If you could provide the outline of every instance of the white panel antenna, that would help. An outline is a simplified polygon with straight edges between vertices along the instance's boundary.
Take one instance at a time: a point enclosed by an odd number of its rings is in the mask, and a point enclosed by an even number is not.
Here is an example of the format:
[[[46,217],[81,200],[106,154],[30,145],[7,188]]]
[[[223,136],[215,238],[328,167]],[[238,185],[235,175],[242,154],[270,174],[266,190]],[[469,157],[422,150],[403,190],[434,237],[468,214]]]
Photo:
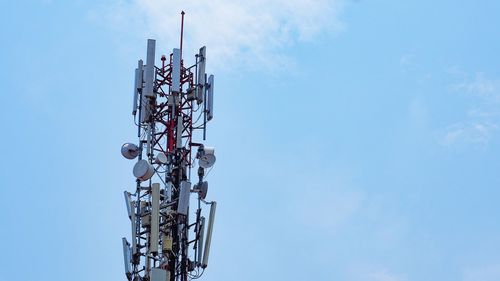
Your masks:
[[[150,253],[158,253],[158,248],[159,226],[159,213],[160,191],[160,183],[153,183],[151,189],[151,226],[150,245],[149,249]]]
[[[154,97],[154,91],[155,69],[155,65],[154,67],[155,59],[155,45],[156,41],[152,39],[148,39],[147,46],[147,54],[145,70],[144,77],[145,75],[145,85],[143,94],[147,97]]]
[[[182,146],[182,133],[184,129],[183,121],[183,117],[181,116],[180,115],[177,119],[176,139],[177,141],[176,146],[177,148],[181,148]]]
[[[172,84],[171,88],[172,92],[177,93],[181,92],[180,91],[181,75],[181,53],[180,49],[174,48],[173,51],[173,55],[172,76]]]
[[[140,60],[138,62],[138,66],[135,70],[135,80],[134,87],[133,106],[132,115],[136,115],[138,104],[138,97],[140,92],[142,92],[143,84],[143,62],[144,61]]]
[[[145,122],[149,120],[151,114],[150,99],[155,97],[154,90],[155,72],[155,68],[154,64],[155,60],[155,40],[151,39],[148,39],[147,48],[147,52],[146,65],[144,69],[144,88],[142,92],[141,99],[141,108],[140,117],[141,115],[140,121],[141,123]]]
[[[131,201],[130,193],[126,191],[124,191],[124,195],[127,211],[129,218],[131,218],[132,214],[131,215],[132,211],[132,206],[133,208]]]
[[[131,235],[132,241],[132,254],[134,257],[137,253],[137,235],[136,237],[137,230],[136,225],[137,227],[135,211],[133,207],[134,207],[132,203],[131,221],[131,227],[132,237]]]
[[[171,200],[172,196],[172,183],[170,182],[168,182],[165,187],[166,195],[166,200],[169,201]]]
[[[131,264],[130,245],[126,238],[122,238],[123,252],[124,260],[124,264],[125,272],[127,276],[131,274]]]
[[[146,153],[149,154],[153,151],[151,151],[152,145],[151,147],[152,135],[152,131],[150,127],[148,125],[145,130],[146,136]]]
[[[196,88],[197,96],[196,94],[197,103],[200,104],[203,102],[205,90],[205,82],[206,84],[205,78],[206,56],[206,48],[204,45],[199,51],[199,57],[197,79],[197,90]]]
[[[210,75],[208,81],[208,88],[207,107],[207,119],[208,121],[212,119],[213,117],[213,111],[214,85],[214,75]]]
[[[205,248],[203,256],[202,267],[202,268],[206,268],[208,264],[208,260],[209,256],[211,243],[212,233],[215,216],[216,206],[217,204],[214,200],[212,203],[211,201],[211,206],[210,210],[208,226],[207,231],[207,235],[205,244]]]
[[[201,217],[199,226],[200,228],[199,232],[199,236],[197,252],[198,255],[197,258],[198,263],[201,263],[202,257],[203,248],[205,224],[205,217]]]
[[[178,204],[177,211],[180,214],[184,215],[188,215],[189,202],[190,192],[191,183],[187,181],[182,181],[180,185],[180,191]]]

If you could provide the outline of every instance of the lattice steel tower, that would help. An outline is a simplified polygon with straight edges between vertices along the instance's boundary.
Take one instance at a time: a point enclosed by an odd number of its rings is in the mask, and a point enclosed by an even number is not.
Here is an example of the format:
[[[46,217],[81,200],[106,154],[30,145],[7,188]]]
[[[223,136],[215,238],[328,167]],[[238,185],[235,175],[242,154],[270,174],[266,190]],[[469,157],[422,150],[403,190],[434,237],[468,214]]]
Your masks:
[[[170,56],[161,56],[161,65],[155,66],[155,40],[148,39],[146,65],[139,59],[135,74],[135,81],[132,113],[137,127],[138,144],[127,143],[122,146],[121,153],[127,159],[138,159],[132,171],[137,180],[134,192],[124,192],[128,214],[131,224],[131,242],[123,238],[124,263],[126,276],[131,281],[183,281],[199,278],[207,266],[216,206],[216,201],[205,201],[209,184],[205,181],[206,169],[211,169],[215,161],[214,149],[196,141],[197,136],[205,141],[207,124],[213,116],[214,75],[205,75],[206,47],[201,47],[193,65],[187,66],[182,57],[183,52],[182,45],[184,14],[182,11],[180,48],[174,48]],[[196,179],[191,178],[191,169],[198,167]],[[210,206],[207,220],[201,207]],[[190,204],[190,196],[196,197],[197,201]]]

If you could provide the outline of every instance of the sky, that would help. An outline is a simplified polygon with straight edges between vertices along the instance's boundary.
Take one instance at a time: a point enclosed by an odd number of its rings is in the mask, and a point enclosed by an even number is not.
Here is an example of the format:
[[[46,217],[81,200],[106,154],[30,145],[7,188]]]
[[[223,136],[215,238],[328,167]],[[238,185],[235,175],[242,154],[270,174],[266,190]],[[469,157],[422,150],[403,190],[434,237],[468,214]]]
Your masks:
[[[180,10],[186,10],[185,59],[189,61],[203,44],[207,46],[207,71],[216,75],[214,119],[209,126],[207,144],[216,147],[217,162],[208,179],[210,186],[207,198],[218,202],[209,266],[201,280],[450,281],[500,281],[500,86],[500,30],[500,1],[470,1],[279,0],[227,1],[102,0],[98,1],[24,0],[0,2],[0,60],[2,147],[6,147],[0,171],[2,202],[0,206],[1,238],[0,281],[50,280],[55,281],[124,280],[121,237],[129,235],[129,224],[123,199],[123,190],[133,190],[132,162],[119,155],[122,143],[135,141],[135,129],[131,114],[133,71],[139,58],[145,59],[147,38],[156,38],[158,54],[169,54],[179,43]]]

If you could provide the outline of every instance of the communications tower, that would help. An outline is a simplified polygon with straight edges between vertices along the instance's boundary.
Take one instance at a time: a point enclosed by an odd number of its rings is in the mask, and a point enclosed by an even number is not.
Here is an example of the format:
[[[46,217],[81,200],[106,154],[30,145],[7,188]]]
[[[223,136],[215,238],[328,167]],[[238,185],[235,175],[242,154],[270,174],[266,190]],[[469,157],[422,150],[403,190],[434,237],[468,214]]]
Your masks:
[[[135,81],[132,112],[137,129],[138,143],[125,143],[120,150],[126,159],[137,159],[132,172],[136,179],[135,190],[123,192],[131,225],[130,243],[126,238],[122,238],[125,270],[128,281],[185,281],[201,277],[208,263],[216,206],[216,202],[206,200],[208,183],[205,178],[215,162],[214,148],[206,146],[198,139],[205,140],[207,124],[213,117],[214,76],[205,74],[206,54],[206,47],[202,47],[195,56],[193,65],[188,65],[183,58],[182,38],[183,34],[184,12],[182,12],[180,46],[167,56],[162,55],[158,66],[155,64],[156,54],[156,41],[152,39],[147,40],[147,50],[146,63],[139,59],[135,73]],[[197,168],[197,174],[192,177],[191,170]],[[197,200],[190,203],[192,196]]]

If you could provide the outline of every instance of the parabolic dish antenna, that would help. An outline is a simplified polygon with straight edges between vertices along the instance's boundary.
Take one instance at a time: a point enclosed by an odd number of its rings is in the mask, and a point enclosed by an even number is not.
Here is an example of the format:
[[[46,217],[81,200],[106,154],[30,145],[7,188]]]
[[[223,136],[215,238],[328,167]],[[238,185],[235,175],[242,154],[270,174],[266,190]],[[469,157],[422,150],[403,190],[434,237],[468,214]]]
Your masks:
[[[167,157],[164,153],[160,152],[161,153],[158,153],[155,159],[155,163],[160,164],[166,164],[168,162],[168,158]]]
[[[138,161],[135,165],[133,169],[133,173],[135,177],[142,181],[145,181],[149,179],[153,176],[155,171],[153,166],[143,159],[143,160]]]
[[[134,144],[130,143],[125,143],[121,148],[121,155],[128,159],[133,159],[135,158],[140,154],[139,147]]]
[[[199,166],[203,168],[209,168],[213,166],[216,160],[216,159],[215,155],[211,154],[206,154],[202,156],[201,156],[199,160]]]

